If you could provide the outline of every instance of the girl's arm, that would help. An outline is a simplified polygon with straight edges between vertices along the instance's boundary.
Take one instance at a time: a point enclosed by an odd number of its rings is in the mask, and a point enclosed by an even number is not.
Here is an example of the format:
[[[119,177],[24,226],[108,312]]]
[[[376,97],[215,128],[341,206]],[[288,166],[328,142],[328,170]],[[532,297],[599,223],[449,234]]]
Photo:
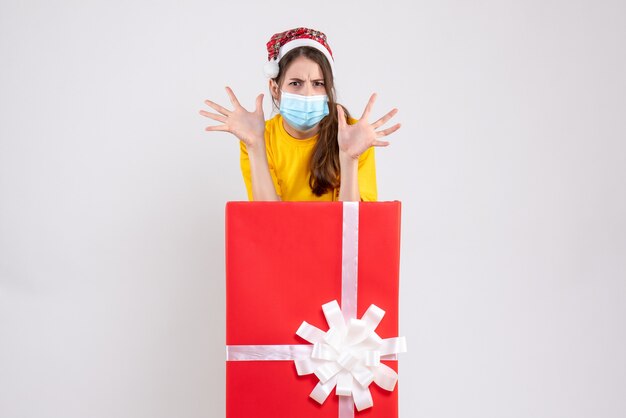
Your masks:
[[[358,168],[359,162],[358,158],[353,158],[348,154],[340,150],[339,156],[340,162],[340,180],[339,201],[360,201],[360,197],[358,177]]]
[[[270,174],[264,138],[255,142],[253,146],[246,144],[250,165],[250,170],[252,189],[253,201],[280,201]]]
[[[249,112],[241,106],[231,88],[225,87],[233,107],[232,111],[208,100],[204,102],[218,113],[201,110],[200,114],[223,124],[221,125],[208,126],[204,130],[229,132],[239,138],[245,145],[249,155],[253,200],[280,200],[274,187],[268,165],[265,146],[265,121],[262,107],[263,93],[256,98],[256,106],[254,112]]]
[[[396,124],[389,128],[379,131],[376,130],[384,124],[397,113],[397,109],[393,109],[375,122],[370,124],[368,120],[370,114],[377,95],[373,93],[362,115],[356,124],[349,125],[346,120],[345,114],[341,106],[337,104],[338,118],[338,138],[340,166],[340,183],[339,200],[344,201],[360,201],[360,196],[358,178],[358,170],[359,156],[372,146],[388,146],[389,142],[378,139],[384,137],[394,132],[400,128],[400,123]]]

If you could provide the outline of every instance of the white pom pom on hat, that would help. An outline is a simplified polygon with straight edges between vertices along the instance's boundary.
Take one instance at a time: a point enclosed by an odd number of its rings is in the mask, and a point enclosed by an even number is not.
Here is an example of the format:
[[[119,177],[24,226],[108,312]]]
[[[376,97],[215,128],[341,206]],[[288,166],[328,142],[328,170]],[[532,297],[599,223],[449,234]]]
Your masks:
[[[280,59],[293,49],[303,46],[307,46],[312,47],[322,52],[328,60],[332,70],[334,70],[334,60],[331,49],[327,42],[326,35],[319,31],[308,28],[301,27],[283,32],[277,33],[273,35],[267,45],[268,57],[268,61],[264,66],[264,74],[269,78],[274,78],[278,75]]]
[[[272,79],[278,76],[279,70],[279,68],[278,61],[274,59],[270,61],[269,61],[265,64],[263,69],[265,74],[267,78],[272,78]]]

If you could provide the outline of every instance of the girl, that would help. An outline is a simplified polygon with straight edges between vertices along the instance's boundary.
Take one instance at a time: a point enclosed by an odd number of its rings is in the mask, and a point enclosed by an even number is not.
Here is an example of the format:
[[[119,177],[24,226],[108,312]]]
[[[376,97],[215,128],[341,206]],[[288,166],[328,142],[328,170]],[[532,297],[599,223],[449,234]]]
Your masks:
[[[241,167],[248,194],[249,200],[290,201],[375,201],[377,197],[373,146],[388,146],[388,142],[379,140],[401,128],[399,123],[385,130],[377,130],[398,112],[395,108],[372,124],[368,122],[377,94],[372,94],[359,121],[353,120],[343,106],[336,103],[334,85],[332,52],[322,32],[306,28],[297,28],[273,35],[267,44],[268,60],[265,69],[273,102],[280,112],[265,122],[262,105],[263,93],[256,97],[256,109],[252,113],[243,108],[230,87],[225,87],[234,110],[229,110],[209,100],[204,102],[218,113],[201,110],[200,114],[223,124],[207,127],[206,131],[227,131],[239,138],[241,150]]]

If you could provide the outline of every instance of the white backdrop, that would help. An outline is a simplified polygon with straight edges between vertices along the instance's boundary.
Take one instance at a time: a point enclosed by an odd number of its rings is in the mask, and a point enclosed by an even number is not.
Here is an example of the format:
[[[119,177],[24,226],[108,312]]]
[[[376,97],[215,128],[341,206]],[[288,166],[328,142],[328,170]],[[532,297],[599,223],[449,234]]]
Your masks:
[[[230,84],[246,107],[267,87],[261,70],[266,58],[265,43],[273,33],[302,25],[326,31],[336,59],[339,98],[358,117],[372,91],[379,93],[375,117],[397,105],[403,128],[391,137],[392,146],[376,151],[380,200],[402,200],[401,334],[408,336],[410,352],[400,359],[401,417],[623,418],[626,414],[626,155],[626,4],[622,1],[344,1],[291,2],[125,1],[0,1],[0,418],[118,418],[221,417],[224,413],[224,202],[246,199],[238,161],[238,142],[227,134],[203,132],[208,121],[197,114],[205,98],[228,104],[223,87]]]

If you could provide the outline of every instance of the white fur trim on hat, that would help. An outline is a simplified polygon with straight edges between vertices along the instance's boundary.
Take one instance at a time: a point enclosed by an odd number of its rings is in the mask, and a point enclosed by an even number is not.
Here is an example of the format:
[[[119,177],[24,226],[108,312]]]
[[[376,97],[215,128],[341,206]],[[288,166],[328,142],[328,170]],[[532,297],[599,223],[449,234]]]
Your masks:
[[[279,69],[278,62],[290,51],[296,48],[304,46],[312,47],[322,52],[325,56],[330,65],[331,69],[334,74],[334,59],[326,47],[317,41],[306,38],[299,38],[286,43],[280,48],[277,60],[268,61],[264,67],[264,73],[269,78],[274,78],[278,75]]]

